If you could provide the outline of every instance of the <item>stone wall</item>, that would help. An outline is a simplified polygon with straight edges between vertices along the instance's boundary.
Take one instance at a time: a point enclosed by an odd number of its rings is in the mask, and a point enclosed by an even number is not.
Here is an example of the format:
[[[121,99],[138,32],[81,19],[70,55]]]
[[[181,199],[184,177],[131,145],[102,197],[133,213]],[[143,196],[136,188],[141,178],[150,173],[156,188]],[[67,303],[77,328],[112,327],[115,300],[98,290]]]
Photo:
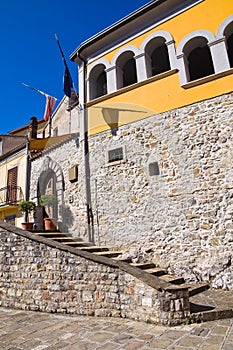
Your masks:
[[[93,254],[69,247],[65,247],[59,243],[53,242],[9,225],[0,222],[0,305],[6,307],[47,312],[100,316],[128,317],[132,319],[172,325],[182,323],[189,315],[188,289],[180,288],[161,281],[156,277],[148,275],[133,267],[121,262],[116,262],[104,257],[99,257]]]
[[[95,220],[95,240],[101,244],[111,244],[121,246],[128,246],[127,255],[137,259],[152,259],[155,263],[166,267],[172,272],[193,280],[210,280],[214,287],[233,288],[232,271],[233,205],[233,181],[232,152],[233,94],[231,93],[151,117],[119,128],[115,136],[110,131],[91,136],[89,141],[90,153],[90,165],[92,197],[92,204]],[[106,150],[123,146],[125,150],[125,160],[108,164],[106,158]],[[158,166],[154,176],[149,171],[150,166]]]
[[[125,247],[126,255],[137,261],[152,261],[161,267],[166,267],[170,273],[184,276],[187,280],[200,281],[209,281],[214,288],[233,289],[232,252],[233,228],[233,180],[232,153],[233,93],[228,94],[160,114],[123,126],[119,126],[117,132],[108,131],[89,137],[88,167],[90,168],[89,185],[91,192],[91,208],[93,216],[93,235],[95,244]],[[31,198],[37,197],[37,183],[47,157],[61,167],[63,176],[62,221],[62,228],[76,236],[88,240],[88,231],[86,207],[86,183],[83,142],[74,138],[58,146],[46,151],[43,155],[32,162],[31,190]],[[125,152],[123,161],[107,163],[107,150],[122,146]],[[69,168],[74,165],[78,165],[78,181],[71,183],[68,179]]]

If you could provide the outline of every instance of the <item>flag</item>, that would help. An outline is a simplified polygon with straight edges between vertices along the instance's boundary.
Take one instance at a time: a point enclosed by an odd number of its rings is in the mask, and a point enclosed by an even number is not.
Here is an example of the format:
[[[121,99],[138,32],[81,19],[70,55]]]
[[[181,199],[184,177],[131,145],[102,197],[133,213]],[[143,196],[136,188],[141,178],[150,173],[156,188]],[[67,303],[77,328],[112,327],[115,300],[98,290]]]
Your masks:
[[[67,67],[65,69],[63,81],[64,87],[63,85],[63,90],[66,96],[68,96],[70,99],[71,95],[72,83],[72,79],[69,71]]]
[[[64,54],[57,36],[55,33],[55,38],[57,42],[62,58],[63,61],[65,66],[65,70],[63,80],[63,90],[66,96],[71,97],[71,90],[74,85],[69,70]]]
[[[52,112],[57,100],[56,98],[45,93],[44,92],[33,87],[24,83],[21,84],[37,92],[46,97],[46,103],[44,115],[43,119],[46,121],[48,121],[49,117],[51,116]]]
[[[46,121],[48,121],[50,116],[51,116],[52,112],[56,102],[56,98],[53,97],[49,95],[46,95],[46,103],[44,115],[43,119]]]

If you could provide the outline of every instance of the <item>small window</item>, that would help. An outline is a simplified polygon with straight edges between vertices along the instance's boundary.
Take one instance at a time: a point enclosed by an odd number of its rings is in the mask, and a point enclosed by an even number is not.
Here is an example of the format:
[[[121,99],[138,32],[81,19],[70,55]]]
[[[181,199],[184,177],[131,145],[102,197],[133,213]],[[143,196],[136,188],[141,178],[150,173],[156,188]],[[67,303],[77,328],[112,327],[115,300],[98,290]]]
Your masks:
[[[155,176],[160,175],[160,172],[158,162],[153,162],[149,164],[149,175],[151,176]]]
[[[118,147],[120,148],[113,149],[108,151],[108,163],[114,162],[117,161],[123,160],[124,156],[123,151],[123,147]]]
[[[53,137],[59,136],[58,135],[58,127],[57,127],[53,129]]]

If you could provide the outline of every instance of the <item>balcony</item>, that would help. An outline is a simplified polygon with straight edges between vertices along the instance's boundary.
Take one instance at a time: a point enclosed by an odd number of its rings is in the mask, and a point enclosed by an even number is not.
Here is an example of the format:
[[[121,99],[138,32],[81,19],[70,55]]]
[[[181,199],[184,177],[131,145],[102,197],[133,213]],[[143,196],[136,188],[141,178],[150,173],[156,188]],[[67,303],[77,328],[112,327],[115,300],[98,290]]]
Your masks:
[[[9,186],[1,188],[0,189],[0,207],[9,206],[17,206],[19,202],[23,200],[24,198],[22,189],[18,186]]]

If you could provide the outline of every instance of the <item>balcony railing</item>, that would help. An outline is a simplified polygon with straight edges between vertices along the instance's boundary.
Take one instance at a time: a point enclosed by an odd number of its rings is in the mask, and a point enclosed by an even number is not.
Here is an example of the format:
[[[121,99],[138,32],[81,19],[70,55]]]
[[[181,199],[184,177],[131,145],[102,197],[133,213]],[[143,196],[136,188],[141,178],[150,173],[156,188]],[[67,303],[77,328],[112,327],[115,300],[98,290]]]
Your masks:
[[[21,187],[17,186],[6,186],[8,187],[0,188],[0,207],[8,205],[16,206],[19,202],[23,200],[23,193]]]

